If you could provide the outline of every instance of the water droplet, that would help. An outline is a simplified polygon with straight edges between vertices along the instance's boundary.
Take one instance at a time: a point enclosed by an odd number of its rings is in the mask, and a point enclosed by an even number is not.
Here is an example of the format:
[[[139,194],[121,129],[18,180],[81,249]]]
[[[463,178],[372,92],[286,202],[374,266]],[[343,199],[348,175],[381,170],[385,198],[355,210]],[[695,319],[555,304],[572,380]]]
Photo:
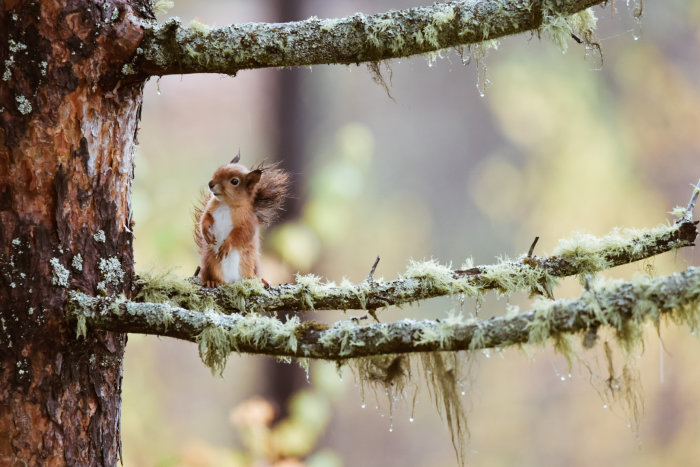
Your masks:
[[[464,392],[463,390],[461,393],[462,396],[465,396],[466,394],[465,390]]]
[[[413,423],[414,422],[414,418],[412,417],[410,417],[409,420],[409,422]]]
[[[361,406],[362,409],[365,409],[366,408],[366,404],[363,403]]]
[[[603,407],[605,409],[609,408],[608,407],[608,404],[604,404]]]
[[[570,372],[568,375],[569,380],[570,379],[572,378],[572,374]]]
[[[393,432],[394,428],[393,425],[394,424],[390,425],[389,430],[389,432]]]
[[[561,376],[560,379],[562,381],[566,381],[566,377],[565,376]]]
[[[636,34],[634,34],[633,37],[634,40],[637,41],[639,40],[639,36]]]

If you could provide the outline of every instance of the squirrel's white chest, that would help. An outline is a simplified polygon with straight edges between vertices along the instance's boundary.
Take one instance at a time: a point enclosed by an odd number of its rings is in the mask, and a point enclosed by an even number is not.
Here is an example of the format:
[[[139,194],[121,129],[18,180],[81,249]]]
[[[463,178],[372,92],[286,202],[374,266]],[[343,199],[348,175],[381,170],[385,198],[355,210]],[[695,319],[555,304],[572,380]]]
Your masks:
[[[212,214],[214,221],[211,230],[216,240],[216,249],[218,249],[226,238],[230,234],[234,227],[228,206],[222,204],[213,211]],[[221,264],[224,281],[228,283],[241,279],[240,270],[240,254],[237,248],[233,248],[228,255],[222,258]]]

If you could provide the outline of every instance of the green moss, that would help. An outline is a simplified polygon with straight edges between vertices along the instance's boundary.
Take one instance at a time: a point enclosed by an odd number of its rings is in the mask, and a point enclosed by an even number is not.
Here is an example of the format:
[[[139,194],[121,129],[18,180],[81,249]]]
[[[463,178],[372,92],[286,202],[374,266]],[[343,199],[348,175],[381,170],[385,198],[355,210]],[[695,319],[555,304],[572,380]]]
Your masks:
[[[341,321],[336,323],[324,333],[324,335],[319,339],[319,343],[326,347],[334,347],[338,346],[340,350],[339,353],[340,356],[346,356],[350,354],[353,347],[364,346],[364,342],[357,339],[355,339],[355,326],[349,321]]]
[[[85,339],[87,334],[87,330],[86,319],[85,315],[81,314],[76,314],[76,339],[82,338]]]
[[[676,217],[681,218],[685,216],[687,212],[687,208],[683,206],[675,206],[669,213]]]
[[[206,327],[196,338],[198,346],[200,358],[212,371],[212,373],[222,375],[233,346],[230,337],[226,331],[219,327],[211,325]]]
[[[621,404],[631,427],[636,434],[638,432],[639,420],[644,410],[644,403],[639,372],[635,365],[633,357],[628,356],[624,358],[624,362],[622,366],[622,370],[619,374],[615,369],[612,345],[605,341],[604,346],[604,352],[607,365],[608,378],[604,382],[602,393],[603,397],[610,403],[617,403]]]
[[[554,350],[561,355],[565,357],[568,367],[568,372],[571,372],[573,367],[573,363],[577,356],[577,353],[574,349],[573,336],[566,334],[562,333],[558,333],[553,336],[554,346]]]
[[[553,12],[557,9],[546,4],[543,10],[543,21],[540,30],[550,37],[553,42],[561,49],[563,53],[567,51],[568,47],[568,43],[573,33],[589,44],[594,41],[594,34],[597,24],[597,19],[592,9],[587,9],[573,15],[567,16],[563,16]]]
[[[276,318],[260,315],[253,313],[245,316],[237,315],[229,315],[233,322],[230,326],[222,327],[219,313],[210,310],[204,314],[211,324],[207,327],[197,336],[196,340],[199,345],[200,356],[205,364],[211,368],[214,373],[222,374],[229,354],[234,351],[238,352],[249,348],[253,351],[264,350],[267,354],[271,349],[279,349],[280,355],[297,352],[299,319],[295,316],[283,322]],[[288,358],[288,354],[283,357]]]
[[[534,345],[544,345],[549,338],[551,334],[550,334],[552,314],[552,309],[549,305],[536,309],[534,320],[528,325],[529,337],[528,343]]]
[[[138,292],[135,297],[135,301],[159,303],[166,303],[171,305],[202,312],[211,309],[218,311],[223,311],[215,303],[213,297],[202,292],[198,286],[191,282],[174,277],[170,271],[157,274],[149,273],[144,273],[140,274],[136,281],[137,288]],[[226,288],[222,288],[224,291],[224,295],[228,297]]]
[[[455,19],[456,15],[455,9],[453,5],[445,5],[443,9],[434,13],[433,17],[432,22],[434,26],[439,28],[444,26],[450,23]]]
[[[586,233],[576,232],[571,238],[560,240],[558,247],[554,250],[553,255],[560,256],[573,264],[582,276],[586,274],[593,274],[599,270],[608,269],[611,264],[607,258],[613,256],[627,255],[633,257],[637,257],[645,251],[662,241],[666,241],[679,230],[677,225],[662,225],[649,229],[615,229],[610,233],[602,237],[597,237]]]
[[[417,342],[418,346],[431,343],[438,343],[442,349],[449,345],[454,339],[457,330],[469,324],[475,323],[475,320],[468,320],[460,313],[451,311],[446,318],[438,320],[432,323],[426,323],[426,325],[421,327],[420,337]]]
[[[458,354],[452,353],[430,352],[421,355],[424,376],[427,381],[430,394],[434,401],[439,414],[444,418],[450,430],[451,440],[456,454],[461,465],[464,465],[465,447],[469,433],[465,409],[462,402],[462,396],[465,392],[462,389],[463,382],[461,376],[465,364],[459,361]]]
[[[318,321],[309,320],[301,322],[299,326],[295,330],[295,335],[297,340],[301,340],[308,332],[313,331],[320,332],[325,331],[329,329],[329,325]]]
[[[299,298],[302,305],[309,310],[314,310],[314,300],[321,296],[321,292],[323,289],[320,277],[311,274],[305,275],[296,274],[296,282],[299,286]]]
[[[220,289],[224,297],[225,302],[242,313],[249,311],[261,312],[265,310],[259,308],[249,310],[246,304],[246,300],[252,296],[271,297],[263,282],[258,278],[245,279],[231,283],[222,285]]]
[[[486,334],[485,330],[483,329],[479,322],[476,322],[477,325],[474,330],[469,347],[471,351],[472,350],[477,349],[481,349],[485,348],[485,344]]]
[[[208,37],[211,31],[211,27],[207,25],[200,20],[194,18],[189,24],[189,28],[191,29],[200,35],[204,37]]]
[[[545,269],[541,267],[536,263],[533,265],[527,264],[523,255],[518,261],[514,261],[507,258],[500,258],[497,264],[484,267],[482,278],[485,282],[492,285],[500,292],[504,294],[510,294],[517,291],[527,291],[533,295],[538,295],[551,296],[551,292],[554,287],[558,285],[558,280]]]
[[[163,15],[167,13],[170,9],[174,7],[174,0],[156,0],[153,8],[156,15]]]
[[[452,270],[447,266],[442,265],[431,259],[430,261],[422,262],[411,261],[404,275],[405,278],[414,278],[418,279],[423,283],[425,288],[437,291],[441,293],[453,294],[457,292]]]

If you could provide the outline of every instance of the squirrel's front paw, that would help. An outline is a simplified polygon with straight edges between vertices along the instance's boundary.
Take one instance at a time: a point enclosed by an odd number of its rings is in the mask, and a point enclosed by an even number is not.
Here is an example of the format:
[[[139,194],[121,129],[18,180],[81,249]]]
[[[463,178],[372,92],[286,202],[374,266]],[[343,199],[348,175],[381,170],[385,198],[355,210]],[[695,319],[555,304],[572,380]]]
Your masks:
[[[204,286],[209,288],[213,288],[217,287],[222,284],[222,282],[218,280],[212,279],[214,280],[209,280],[204,282]]]
[[[223,245],[217,250],[216,255],[216,259],[220,262],[228,255],[229,251],[229,249],[224,245]]]
[[[213,244],[217,241],[216,240],[215,236],[209,230],[205,230],[204,229],[203,234],[204,239],[207,244]]]

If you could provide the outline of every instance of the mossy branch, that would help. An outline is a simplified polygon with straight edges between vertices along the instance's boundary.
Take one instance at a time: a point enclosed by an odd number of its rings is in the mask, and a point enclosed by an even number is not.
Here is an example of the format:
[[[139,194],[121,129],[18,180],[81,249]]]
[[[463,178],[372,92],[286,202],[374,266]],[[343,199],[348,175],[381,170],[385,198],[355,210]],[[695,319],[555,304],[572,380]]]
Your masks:
[[[559,277],[590,274],[613,267],[645,259],[674,249],[693,245],[697,234],[696,222],[685,218],[672,225],[663,225],[655,228],[634,230],[616,230],[603,237],[579,234],[568,240],[562,240],[551,257],[524,256],[515,260],[503,260],[498,264],[460,269],[452,269],[434,262],[412,263],[402,277],[389,281],[366,280],[354,285],[346,281],[339,285],[323,283],[315,276],[299,276],[296,283],[265,288],[259,280],[248,280],[209,289],[176,278],[141,275],[133,301],[146,302],[160,302],[202,312],[211,309],[224,313],[305,311],[310,310],[345,310],[356,309],[375,310],[445,295],[463,295],[477,298],[494,289],[502,293],[521,291],[549,296]]]
[[[373,15],[356,14],[347,18],[322,20],[314,17],[303,21],[283,23],[246,23],[214,28],[195,22],[184,28],[176,18],[161,25],[146,25],[143,40],[132,62],[124,67],[124,74],[144,73],[150,75],[201,73],[221,73],[233,75],[243,69],[371,62],[432,52],[451,47],[457,47],[533,30],[545,30],[563,47],[573,33],[587,38],[595,23],[592,13],[568,22],[565,17],[581,12],[594,5],[604,3],[604,0],[485,0],[449,2]]]
[[[564,334],[595,332],[601,325],[614,328],[623,344],[637,342],[641,335],[641,324],[647,321],[658,321],[663,314],[695,331],[700,323],[700,267],[691,267],[682,273],[654,279],[641,279],[627,282],[611,281],[589,288],[576,300],[560,300],[542,303],[531,311],[509,317],[497,317],[481,321],[454,314],[443,320],[405,320],[389,323],[358,324],[352,320],[337,322],[330,328],[315,322],[300,322],[295,318],[283,322],[277,318],[258,315],[227,315],[211,311],[203,313],[164,304],[136,303],[110,298],[93,298],[78,292],[71,295],[68,316],[74,322],[84,316],[88,328],[174,337],[199,343],[201,356],[210,367],[222,368],[230,352],[261,354],[288,357],[336,360],[379,355],[421,352],[471,350],[504,347],[519,344],[541,344],[551,338],[557,339]]]

